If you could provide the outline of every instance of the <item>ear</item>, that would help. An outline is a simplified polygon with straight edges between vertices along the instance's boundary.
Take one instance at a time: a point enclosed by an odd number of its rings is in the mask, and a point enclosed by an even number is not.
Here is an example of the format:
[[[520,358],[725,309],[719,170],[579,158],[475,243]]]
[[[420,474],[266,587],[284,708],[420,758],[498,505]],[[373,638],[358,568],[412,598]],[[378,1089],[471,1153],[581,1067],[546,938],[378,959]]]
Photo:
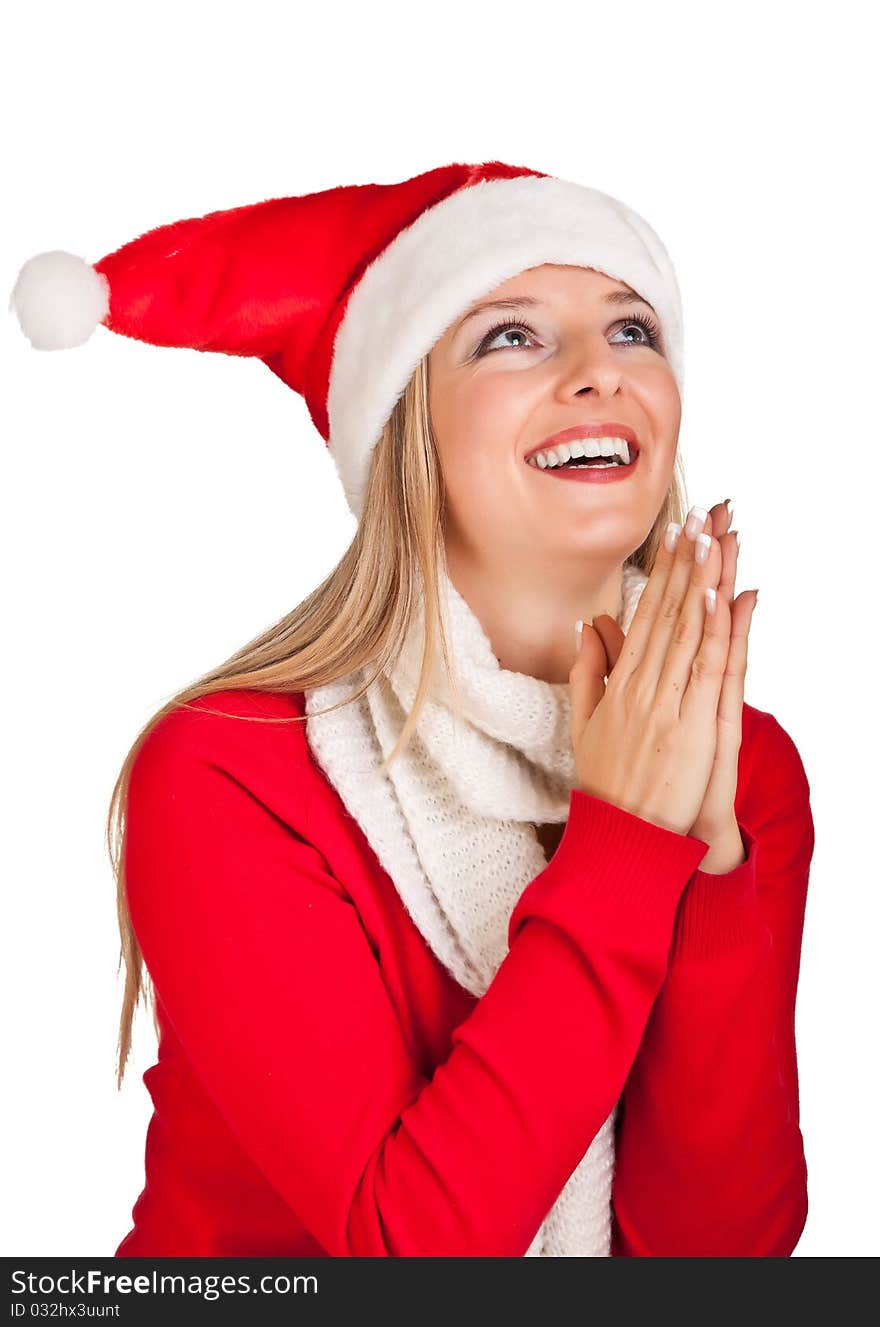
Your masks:
[[[606,677],[610,674],[618,660],[625,638],[625,634],[614,618],[607,614],[601,614],[593,619],[594,630],[601,640],[604,647],[607,661]]]

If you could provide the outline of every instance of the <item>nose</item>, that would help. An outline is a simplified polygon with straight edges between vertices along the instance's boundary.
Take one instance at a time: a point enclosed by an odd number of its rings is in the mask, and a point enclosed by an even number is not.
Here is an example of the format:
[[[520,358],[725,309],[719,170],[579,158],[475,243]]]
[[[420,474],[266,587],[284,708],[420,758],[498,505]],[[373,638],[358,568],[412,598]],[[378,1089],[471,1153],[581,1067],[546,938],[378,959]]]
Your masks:
[[[585,336],[575,343],[565,362],[561,359],[558,381],[558,393],[562,401],[591,391],[603,396],[611,396],[619,389],[623,374],[622,367],[618,358],[604,336],[598,335],[594,337]]]

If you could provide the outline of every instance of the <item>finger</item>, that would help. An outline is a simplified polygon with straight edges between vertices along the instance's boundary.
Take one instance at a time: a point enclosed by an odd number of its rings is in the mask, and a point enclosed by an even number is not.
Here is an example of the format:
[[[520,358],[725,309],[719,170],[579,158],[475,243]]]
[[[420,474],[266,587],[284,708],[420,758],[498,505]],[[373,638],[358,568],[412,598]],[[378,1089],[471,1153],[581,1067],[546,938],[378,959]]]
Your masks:
[[[732,609],[728,658],[718,708],[718,717],[720,721],[719,736],[739,744],[741,740],[742,709],[744,698],[744,688],[748,654],[748,637],[756,599],[756,591],[744,591],[735,600]]]
[[[727,504],[729,499],[714,506],[710,510],[703,528],[705,532],[713,534],[720,544],[722,556],[722,568],[717,589],[717,594],[724,594],[729,604],[733,603],[739,544],[736,530],[728,529],[730,516]]]
[[[708,517],[707,531],[720,540],[723,535],[727,533],[731,525],[731,510],[730,505],[732,499],[727,499],[711,507]]]
[[[736,530],[732,530],[722,535],[719,541],[722,553],[722,567],[717,592],[724,595],[729,605],[733,603],[739,549]]]
[[[716,592],[715,612],[709,613],[705,607],[705,590],[694,589],[694,593],[703,597],[703,621],[701,638],[684,685],[678,670],[680,660],[686,661],[687,651],[671,651],[664,684],[669,690],[664,692],[665,704],[673,704],[671,697],[679,697],[679,715],[686,723],[715,724],[717,732],[717,719],[720,697],[728,664],[731,626],[731,608],[726,598]]]
[[[593,618],[593,628],[600,637],[605,648],[607,664],[605,676],[608,676],[614,668],[619,658],[626,635],[616,620],[607,614],[600,614]]]
[[[690,578],[679,613],[675,616],[675,606],[671,604],[664,627],[654,629],[659,643],[666,642],[664,657],[658,657],[659,675],[655,693],[657,702],[674,714],[678,714],[694,668],[719,667],[719,688],[726,662],[729,625],[729,604],[717,592],[722,563],[720,545],[705,529],[698,534],[695,545],[708,541],[706,562],[693,561]],[[724,604],[725,614],[707,612],[705,592],[708,587],[716,591],[716,600]],[[654,649],[653,635],[648,652]],[[707,634],[712,638],[707,646],[705,639]],[[723,655],[718,654],[723,640]]]
[[[689,578],[693,554],[693,543],[677,522],[668,522],[651,571],[642,591],[619,658],[614,670],[615,679],[623,681],[642,665],[657,621],[668,608],[670,592],[677,601],[683,598],[683,588]],[[692,508],[692,512],[702,512],[704,519],[707,514],[703,509]],[[668,541],[675,536],[676,540],[671,550]]]
[[[672,710],[678,712],[680,697],[687,684],[692,663],[701,641],[705,611],[703,591],[706,586],[716,587],[721,566],[719,542],[705,529],[708,515],[703,508],[695,508],[696,520],[687,523],[679,542],[676,561],[668,581],[661,609],[654,622],[640,671],[642,684],[650,697],[677,690]],[[696,560],[696,553],[702,546],[708,555],[704,564]]]
[[[582,643],[569,674],[571,715],[570,719],[572,743],[578,739],[585,724],[604,695],[605,687],[604,679],[607,663],[604,646],[601,638],[587,619],[583,624]]]

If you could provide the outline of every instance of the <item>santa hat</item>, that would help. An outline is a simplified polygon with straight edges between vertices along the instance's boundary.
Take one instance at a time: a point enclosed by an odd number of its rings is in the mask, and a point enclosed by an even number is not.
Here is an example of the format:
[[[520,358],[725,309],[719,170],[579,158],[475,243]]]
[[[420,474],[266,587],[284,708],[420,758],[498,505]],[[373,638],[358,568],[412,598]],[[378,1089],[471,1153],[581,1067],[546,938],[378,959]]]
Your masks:
[[[392,184],[343,185],[301,196],[277,198],[170,223],[147,232],[93,264],[61,250],[39,254],[23,265],[9,301],[33,347],[47,351],[83,345],[97,325],[151,344],[258,357],[303,399],[336,464],[351,511],[360,518],[372,450],[417,364],[449,326],[475,300],[524,270],[547,263],[590,267],[628,285],[651,304],[660,322],[663,345],[680,390],[684,387],[680,289],[667,251],[649,224],[620,201],[600,191],[526,168],[496,162],[446,165]]]

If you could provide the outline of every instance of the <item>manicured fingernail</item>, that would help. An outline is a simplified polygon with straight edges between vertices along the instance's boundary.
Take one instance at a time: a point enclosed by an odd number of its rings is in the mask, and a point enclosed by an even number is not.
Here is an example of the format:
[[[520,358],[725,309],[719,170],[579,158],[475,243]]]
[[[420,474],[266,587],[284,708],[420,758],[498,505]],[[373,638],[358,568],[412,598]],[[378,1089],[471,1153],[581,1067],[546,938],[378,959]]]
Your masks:
[[[740,537],[740,532],[736,530],[728,532],[734,534],[736,538],[737,548],[739,550],[741,542]]]
[[[714,614],[716,610],[716,590],[711,587],[706,587],[705,592],[705,602],[707,611],[711,614]]]
[[[693,540],[701,532],[708,513],[706,509],[696,505],[691,507],[686,520],[684,529],[687,536]]]
[[[732,523],[733,509],[732,498],[724,499],[724,504],[727,508],[730,523]]]
[[[575,631],[576,639],[576,652],[579,653],[581,649],[583,637],[583,627],[584,625],[583,620],[578,619],[576,623]]]
[[[666,549],[671,552],[675,551],[678,540],[682,530],[682,526],[674,521],[670,521],[666,528],[664,539]]]
[[[696,536],[695,558],[698,564],[703,564],[707,561],[711,544],[711,536],[706,533],[701,533]]]

